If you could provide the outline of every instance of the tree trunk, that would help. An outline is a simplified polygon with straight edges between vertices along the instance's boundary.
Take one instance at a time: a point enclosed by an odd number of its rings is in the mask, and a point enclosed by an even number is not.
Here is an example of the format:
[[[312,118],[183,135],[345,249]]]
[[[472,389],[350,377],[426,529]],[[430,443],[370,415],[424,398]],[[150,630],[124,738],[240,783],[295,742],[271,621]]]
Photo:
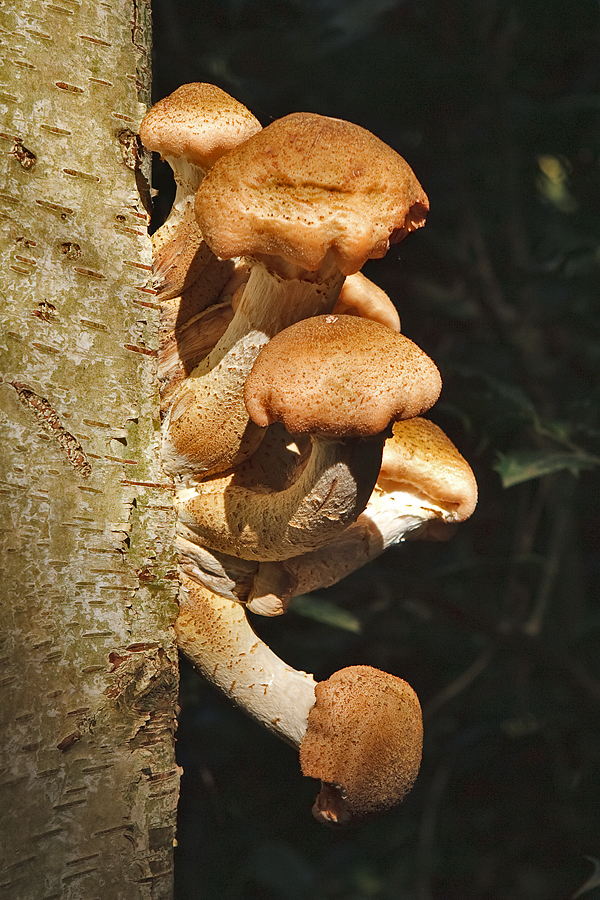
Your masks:
[[[3,538],[0,637],[0,899],[165,898],[172,896],[172,851],[179,773],[174,760],[174,721],[177,669],[172,627],[176,583],[171,546],[173,517],[170,488],[159,464],[156,362],[158,309],[149,286],[151,259],[146,213],[136,184],[143,184],[136,133],[149,96],[150,13],[142,0],[58,0],[36,5],[10,0],[0,11],[4,60],[0,74],[0,187],[1,327],[0,416],[4,444],[0,477],[0,529]]]

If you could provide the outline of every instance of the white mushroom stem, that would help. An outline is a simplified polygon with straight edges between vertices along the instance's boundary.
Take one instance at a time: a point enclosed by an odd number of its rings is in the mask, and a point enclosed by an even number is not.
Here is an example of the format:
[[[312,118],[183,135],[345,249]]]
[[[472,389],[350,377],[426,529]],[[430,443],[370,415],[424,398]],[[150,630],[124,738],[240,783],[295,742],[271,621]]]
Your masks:
[[[247,606],[254,614],[275,615],[285,612],[291,598],[333,585],[382,554],[388,547],[412,538],[427,537],[427,525],[433,521],[440,523],[452,522],[453,514],[422,494],[406,490],[386,492],[376,487],[363,513],[337,537],[313,551],[281,561],[261,562],[247,597]]]
[[[172,169],[176,185],[176,191],[174,200],[166,220],[152,236],[152,246],[154,255],[158,254],[168,243],[174,239],[179,227],[186,217],[193,213],[195,194],[205,175],[205,170],[193,164],[183,157],[166,156],[162,157]]]
[[[361,514],[369,498],[378,475],[385,434],[369,438],[348,438],[336,440],[313,436],[311,453],[303,470],[287,489],[270,490],[255,482],[252,467],[242,467],[228,476],[205,481],[192,487],[181,488],[176,499],[179,521],[195,534],[199,543],[217,551],[249,560],[276,560],[288,558],[314,549],[337,535]]]
[[[222,690],[232,701],[265,727],[292,745],[299,747],[307,728],[308,714],[315,702],[315,682],[313,676],[296,670],[286,664],[254,633],[247,620],[245,610],[239,603],[220,597],[184,576],[179,615],[175,627],[179,647],[208,680]]]
[[[298,320],[330,311],[336,302],[344,277],[328,258],[319,271],[310,273],[295,266],[285,266],[291,277],[285,277],[258,263],[253,268],[233,320],[224,335],[206,359],[197,367],[175,395],[170,413],[165,424],[162,455],[164,469],[173,476],[206,476],[227,470],[252,454],[261,440],[265,431],[250,421],[243,399],[243,385],[259,351],[275,334]]]
[[[329,587],[378,557],[389,547],[408,540],[439,537],[442,531],[452,532],[454,513],[437,505],[424,495],[407,491],[385,492],[376,487],[364,512],[335,538],[315,550],[285,560],[260,562],[245,560],[200,546],[194,533],[180,522],[174,548],[181,554],[181,568],[193,580],[222,596],[246,605],[255,614],[273,616],[284,613],[292,597]],[[432,525],[438,529],[431,535]]]
[[[440,531],[447,530],[448,525],[464,521],[473,513],[477,500],[477,484],[470,466],[440,428],[426,419],[416,417],[393,425],[393,435],[386,441],[381,469],[376,486],[363,514],[336,539],[310,553],[282,562],[261,564],[248,599],[248,607],[253,611],[272,615],[284,611],[292,596],[332,585],[379,555],[389,546],[411,537],[441,537]]]
[[[174,541],[174,549],[179,555],[179,567],[190,578],[218,595],[237,602],[245,602],[253,583],[259,564],[255,561],[242,560],[216,551],[210,551],[198,544],[196,535],[179,522]]]

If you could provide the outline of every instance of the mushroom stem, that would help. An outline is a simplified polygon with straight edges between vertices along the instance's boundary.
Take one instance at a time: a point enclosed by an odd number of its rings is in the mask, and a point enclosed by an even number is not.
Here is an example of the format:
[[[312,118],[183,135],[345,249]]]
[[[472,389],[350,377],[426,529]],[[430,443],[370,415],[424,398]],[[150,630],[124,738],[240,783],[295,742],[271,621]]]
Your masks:
[[[451,521],[451,515],[425,496],[407,491],[383,492],[376,487],[365,509],[357,519],[332,540],[310,552],[284,560],[261,562],[247,597],[247,608],[256,614],[275,615],[285,612],[292,597],[329,587],[378,557],[389,547],[411,538],[427,536],[427,524],[433,521],[442,523]]]
[[[239,603],[220,597],[183,576],[183,584],[179,615],[175,627],[179,647],[208,680],[219,688],[235,703],[266,728],[294,746],[299,747],[306,732],[308,715],[315,702],[315,682],[313,676],[296,670],[284,663],[254,632],[248,622],[244,609]]]
[[[249,560],[282,560],[314,549],[333,538],[357,518],[365,507],[377,479],[385,437],[384,433],[373,437],[336,440],[313,436],[311,453],[303,470],[290,486],[280,490],[270,490],[256,482],[252,466],[248,465],[227,476],[206,481],[192,487],[180,489],[177,503],[179,520],[197,536],[198,541],[211,549]]]
[[[176,186],[176,193],[168,216],[152,237],[153,253],[157,254],[174,238],[182,222],[188,217],[193,214],[195,195],[205,175],[205,170],[193,164],[183,157],[178,157],[166,155],[162,157],[172,169]]]
[[[326,681],[316,683],[312,675],[294,669],[283,662],[253,631],[240,604],[217,595],[184,577],[180,602],[180,611],[175,627],[179,647],[208,680],[259,723],[299,750],[302,774],[321,780],[321,788],[312,812],[316,819],[327,825],[344,825],[390,807],[402,800],[414,783],[420,765],[422,742],[422,722],[419,702],[412,688],[401,679],[369,666],[350,667],[336,672]]]
[[[153,260],[154,277],[153,282],[159,302],[178,296],[196,281],[214,256],[203,239],[194,216],[193,206],[188,205],[177,227],[168,241],[155,249]]]
[[[296,321],[330,311],[336,302],[344,277],[328,259],[318,272],[309,273],[297,267],[289,267],[291,277],[286,277],[259,263],[254,266],[233,320],[224,335],[211,352],[192,372],[175,396],[165,427],[162,452],[163,466],[169,474],[182,476],[199,475],[204,477],[221,472],[241,462],[253,453],[262,439],[265,430],[251,422],[243,400],[243,385],[259,351],[272,336]]]
[[[330,586],[381,554],[388,546],[410,538],[443,538],[450,525],[464,521],[473,513],[477,499],[477,484],[470,466],[440,428],[426,419],[416,417],[409,420],[395,423],[392,436],[386,441],[381,469],[376,486],[363,514],[334,540],[310,553],[280,562],[264,562],[260,564],[247,600],[248,608],[255,612],[273,615],[284,611],[292,596]]]

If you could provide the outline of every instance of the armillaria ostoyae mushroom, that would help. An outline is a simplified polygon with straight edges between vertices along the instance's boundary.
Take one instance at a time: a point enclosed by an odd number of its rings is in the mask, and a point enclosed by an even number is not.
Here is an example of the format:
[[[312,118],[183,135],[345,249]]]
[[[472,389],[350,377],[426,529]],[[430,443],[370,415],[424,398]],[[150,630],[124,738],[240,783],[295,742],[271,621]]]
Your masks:
[[[366,130],[345,121],[299,112],[273,123],[218,160],[200,186],[195,199],[196,216],[205,241],[220,259],[246,257],[252,262],[251,274],[231,325],[216,347],[191,375],[175,397],[165,429],[162,463],[171,475],[208,477],[240,463],[256,449],[262,434],[250,421],[240,396],[245,379],[260,348],[279,331],[298,320],[332,311],[346,275],[358,272],[367,259],[382,257],[390,246],[424,223],[429,201],[408,165],[398,154]]]
[[[254,422],[264,427],[279,421],[291,434],[310,435],[312,444],[306,463],[289,485],[276,492],[257,482],[251,461],[225,476],[180,489],[177,502],[180,522],[196,534],[200,544],[245,559],[268,560],[284,559],[316,548],[330,540],[357,518],[367,503],[378,477],[387,430],[393,421],[415,417],[431,407],[440,393],[441,380],[434,362],[408,338],[376,322],[352,316],[327,315],[305,319],[277,334],[260,352],[244,387],[245,403]]]
[[[350,667],[337,672],[324,682],[316,683],[313,676],[288,666],[254,633],[240,604],[217,595],[184,577],[176,629],[179,646],[206,678],[221,689],[230,699],[265,727],[299,749],[302,770],[305,775],[322,780],[323,784],[312,811],[318,821],[332,825],[345,825],[386,809],[401,801],[414,782],[420,765],[422,742],[422,723],[420,705],[412,688],[402,679],[368,666]]]
[[[163,297],[176,296],[193,282],[211,258],[211,253],[204,243],[194,215],[193,204],[195,193],[206,172],[224,154],[260,130],[262,126],[244,105],[216,86],[203,83],[189,83],[181,86],[170,95],[157,102],[147,113],[141,123],[139,132],[141,141],[146,148],[160,154],[172,168],[176,183],[176,194],[168,219],[153,236],[155,285]]]

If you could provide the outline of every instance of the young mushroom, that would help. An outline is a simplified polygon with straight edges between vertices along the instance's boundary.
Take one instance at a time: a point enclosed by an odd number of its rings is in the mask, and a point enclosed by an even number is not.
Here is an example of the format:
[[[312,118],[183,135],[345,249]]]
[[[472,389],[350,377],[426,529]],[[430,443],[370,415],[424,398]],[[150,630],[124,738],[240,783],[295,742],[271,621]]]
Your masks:
[[[196,222],[193,209],[194,196],[205,174],[221,156],[260,130],[262,126],[244,105],[216,86],[203,83],[183,84],[169,96],[158,101],[147,113],[141,123],[139,132],[141,141],[146,148],[160,154],[172,168],[176,183],[176,194],[171,211],[166,221],[153,236],[153,246],[155,258],[155,285],[163,297],[176,296],[193,282],[212,255],[204,243]]]
[[[240,604],[217,595],[184,577],[176,629],[179,647],[207,679],[218,687],[235,703],[266,728],[299,749],[303,775],[321,779],[322,787],[312,811],[318,821],[333,825],[345,825],[388,808],[401,801],[413,784],[419,769],[422,744],[422,723],[419,702],[411,687],[401,679],[368,666],[350,667],[337,672],[326,681],[317,684],[312,675],[298,671],[287,665],[254,633]]]
[[[389,246],[425,223],[428,199],[406,162],[389,147],[361,127],[340,120],[299,112],[273,123],[218,160],[197,191],[195,209],[200,229],[212,251],[221,259],[248,257],[253,267],[231,326],[206,360],[199,365],[176,396],[165,430],[162,461],[171,475],[204,477],[226,471],[253,453],[262,435],[251,422],[240,396],[244,382],[261,347],[278,332],[296,321],[332,311],[346,275],[356,273],[369,258],[383,257]]]
[[[178,503],[179,520],[198,537],[199,544],[243,559],[282,560],[317,548],[348,526],[363,511],[378,477],[387,430],[393,421],[418,416],[434,404],[442,387],[439,372],[428,356],[406,337],[368,319],[331,315],[308,318],[280,332],[261,350],[244,387],[245,402],[252,420],[263,427],[279,421],[291,435],[311,435],[311,449],[307,461],[289,485],[280,490],[270,490],[258,481],[251,460],[228,475],[179,490]]]

